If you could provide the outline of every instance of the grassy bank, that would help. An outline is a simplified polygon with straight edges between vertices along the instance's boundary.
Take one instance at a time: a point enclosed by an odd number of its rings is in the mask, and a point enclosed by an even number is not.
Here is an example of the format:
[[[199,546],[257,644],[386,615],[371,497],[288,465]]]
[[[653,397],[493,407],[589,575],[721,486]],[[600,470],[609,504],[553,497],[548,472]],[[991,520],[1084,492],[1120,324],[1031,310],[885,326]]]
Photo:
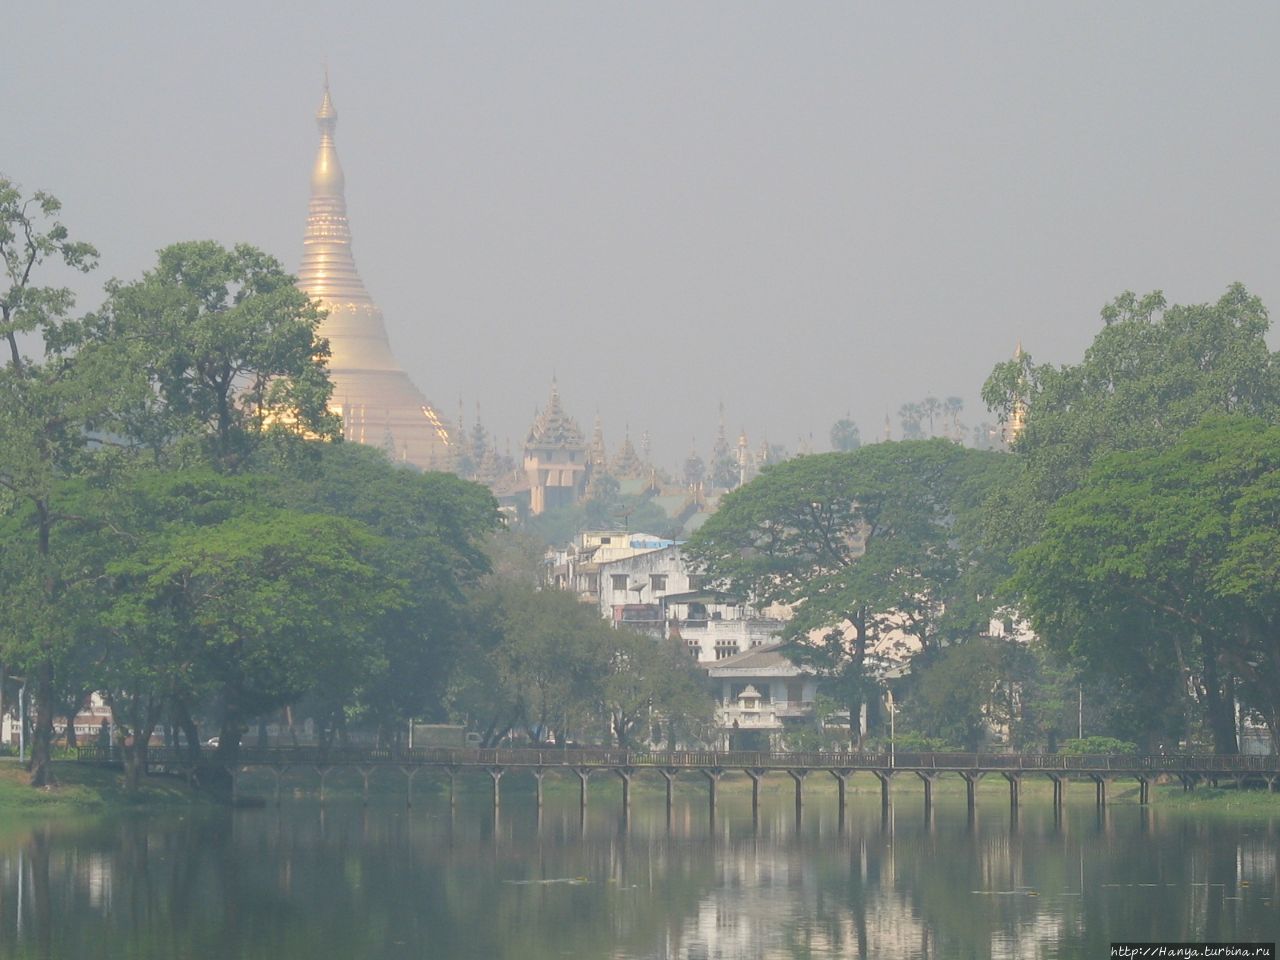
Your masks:
[[[0,809],[7,813],[32,813],[39,814],[96,812],[109,809],[174,804],[205,803],[210,802],[177,779],[155,777],[146,779],[137,794],[126,793],[122,772],[116,770],[68,761],[53,761],[52,769],[55,783],[45,788],[31,788],[27,772],[15,758],[1,758],[0,763]]]

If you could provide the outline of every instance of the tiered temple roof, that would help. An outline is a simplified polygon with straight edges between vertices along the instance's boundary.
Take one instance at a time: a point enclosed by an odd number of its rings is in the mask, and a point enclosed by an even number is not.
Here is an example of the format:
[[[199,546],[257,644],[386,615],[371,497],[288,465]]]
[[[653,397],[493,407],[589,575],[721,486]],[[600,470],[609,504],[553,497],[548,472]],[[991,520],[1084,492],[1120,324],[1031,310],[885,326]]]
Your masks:
[[[628,432],[624,439],[623,445],[611,464],[610,473],[619,479],[636,478],[643,478],[648,475],[648,471],[636,451],[632,443]]]
[[[553,379],[549,398],[546,408],[537,414],[531,427],[526,443],[526,448],[586,448],[584,436],[576,421],[565,412],[561,403],[557,382]]]

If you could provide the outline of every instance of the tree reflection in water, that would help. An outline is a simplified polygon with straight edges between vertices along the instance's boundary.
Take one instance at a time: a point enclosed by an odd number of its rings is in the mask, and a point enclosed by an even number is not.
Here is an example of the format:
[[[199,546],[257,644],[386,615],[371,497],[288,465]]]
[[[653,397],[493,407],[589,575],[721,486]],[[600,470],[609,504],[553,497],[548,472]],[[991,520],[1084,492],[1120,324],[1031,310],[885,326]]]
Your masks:
[[[87,956],[136,960],[224,957],[300,960],[305,957],[602,958],[985,957],[1105,955],[1111,940],[1247,941],[1275,939],[1279,895],[1275,823],[1202,820],[1117,805],[1097,822],[1092,804],[1069,807],[1062,822],[1032,803],[1011,823],[1006,807],[983,803],[971,822],[963,805],[939,805],[931,822],[903,802],[882,822],[879,803],[853,804],[844,830],[815,802],[798,832],[784,794],[752,826],[749,808],[724,799],[713,826],[696,796],[677,806],[669,828],[662,803],[636,802],[628,819],[597,803],[582,823],[577,802],[549,803],[541,813],[514,795],[497,819],[485,804],[420,804],[413,809],[297,803],[274,809],[60,822],[13,829],[0,838],[0,956],[26,958]]]

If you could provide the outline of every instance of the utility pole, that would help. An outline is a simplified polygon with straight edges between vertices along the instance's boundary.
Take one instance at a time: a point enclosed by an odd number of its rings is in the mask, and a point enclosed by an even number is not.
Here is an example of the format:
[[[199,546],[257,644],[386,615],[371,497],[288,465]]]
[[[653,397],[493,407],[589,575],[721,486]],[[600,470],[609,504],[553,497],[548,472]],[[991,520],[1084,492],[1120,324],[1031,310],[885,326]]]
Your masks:
[[[1082,685],[1078,685],[1078,739],[1083,740],[1083,704]]]
[[[19,729],[20,751],[20,763],[25,763],[25,727],[26,723],[25,700],[25,696],[26,678],[15,678],[20,681],[19,698]]]
[[[895,755],[895,703],[893,694],[891,688],[887,688],[887,692],[890,726],[890,768],[895,767],[896,760]]]

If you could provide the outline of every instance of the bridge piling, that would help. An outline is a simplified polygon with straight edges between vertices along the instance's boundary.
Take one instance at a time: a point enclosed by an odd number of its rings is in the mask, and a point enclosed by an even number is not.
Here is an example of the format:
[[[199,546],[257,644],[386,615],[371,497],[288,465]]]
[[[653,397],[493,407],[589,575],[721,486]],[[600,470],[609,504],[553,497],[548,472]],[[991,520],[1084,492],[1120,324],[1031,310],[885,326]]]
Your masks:
[[[890,784],[890,780],[894,772],[892,769],[872,771],[879,781],[881,789],[881,802],[882,814],[887,813],[891,805]]]
[[[537,767],[531,771],[535,779],[536,805],[540,815],[544,804],[543,781],[546,772],[545,768]]]
[[[414,780],[417,774],[423,768],[401,765],[399,769],[404,773],[407,779],[407,787],[406,806],[411,809],[413,805],[413,788]]]
[[[759,797],[760,783],[766,772],[763,768],[746,768],[744,771],[751,780],[752,790],[752,819],[753,825],[758,825],[759,821]]]
[[[797,827],[801,824],[803,817],[804,800],[803,793],[803,784],[805,779],[810,771],[807,769],[790,769],[788,772],[794,782],[795,792],[795,816]]]
[[[588,805],[588,781],[592,772],[592,768],[578,767],[574,769],[580,781],[580,809],[585,812]]]
[[[631,806],[631,780],[634,770],[628,767],[623,767],[615,770],[622,783],[622,810],[624,818],[629,817]]]
[[[720,777],[723,775],[723,769],[718,767],[704,768],[702,771],[709,783],[709,812],[710,820],[714,823],[717,807],[717,788]]]
[[[505,768],[497,766],[493,766],[487,770],[492,780],[492,794],[493,808],[495,812],[500,808],[500,781],[505,772]]]
[[[844,829],[846,822],[846,791],[848,779],[852,772],[851,770],[834,768],[827,770],[837,782],[838,796],[838,810],[837,823],[840,830]]]
[[[976,784],[983,774],[979,773],[973,773],[962,771],[961,775],[965,782],[966,786],[966,796],[967,812],[970,820],[974,817],[976,810]]]
[[[362,805],[368,807],[369,799],[369,778],[374,768],[367,766],[362,766],[357,769],[362,774],[363,782]]]
[[[1050,773],[1049,777],[1052,783],[1053,789],[1053,805],[1056,816],[1060,815],[1064,804],[1066,781],[1065,777]]]
[[[1011,810],[1015,811],[1019,808],[1020,794],[1020,774],[1005,772],[1002,774],[1008,782],[1010,795],[1010,806]]]
[[[666,818],[668,826],[671,826],[673,811],[673,784],[676,771],[670,768],[660,768],[659,771],[663,777],[665,782],[665,802]]]
[[[326,789],[327,777],[333,768],[329,766],[322,767],[318,765],[315,768],[320,778],[320,793],[319,798],[322,805],[326,802]]]
[[[923,771],[915,771],[922,782],[924,787],[924,807],[926,816],[930,815],[933,809],[932,794],[933,783],[937,775],[935,774]]]

